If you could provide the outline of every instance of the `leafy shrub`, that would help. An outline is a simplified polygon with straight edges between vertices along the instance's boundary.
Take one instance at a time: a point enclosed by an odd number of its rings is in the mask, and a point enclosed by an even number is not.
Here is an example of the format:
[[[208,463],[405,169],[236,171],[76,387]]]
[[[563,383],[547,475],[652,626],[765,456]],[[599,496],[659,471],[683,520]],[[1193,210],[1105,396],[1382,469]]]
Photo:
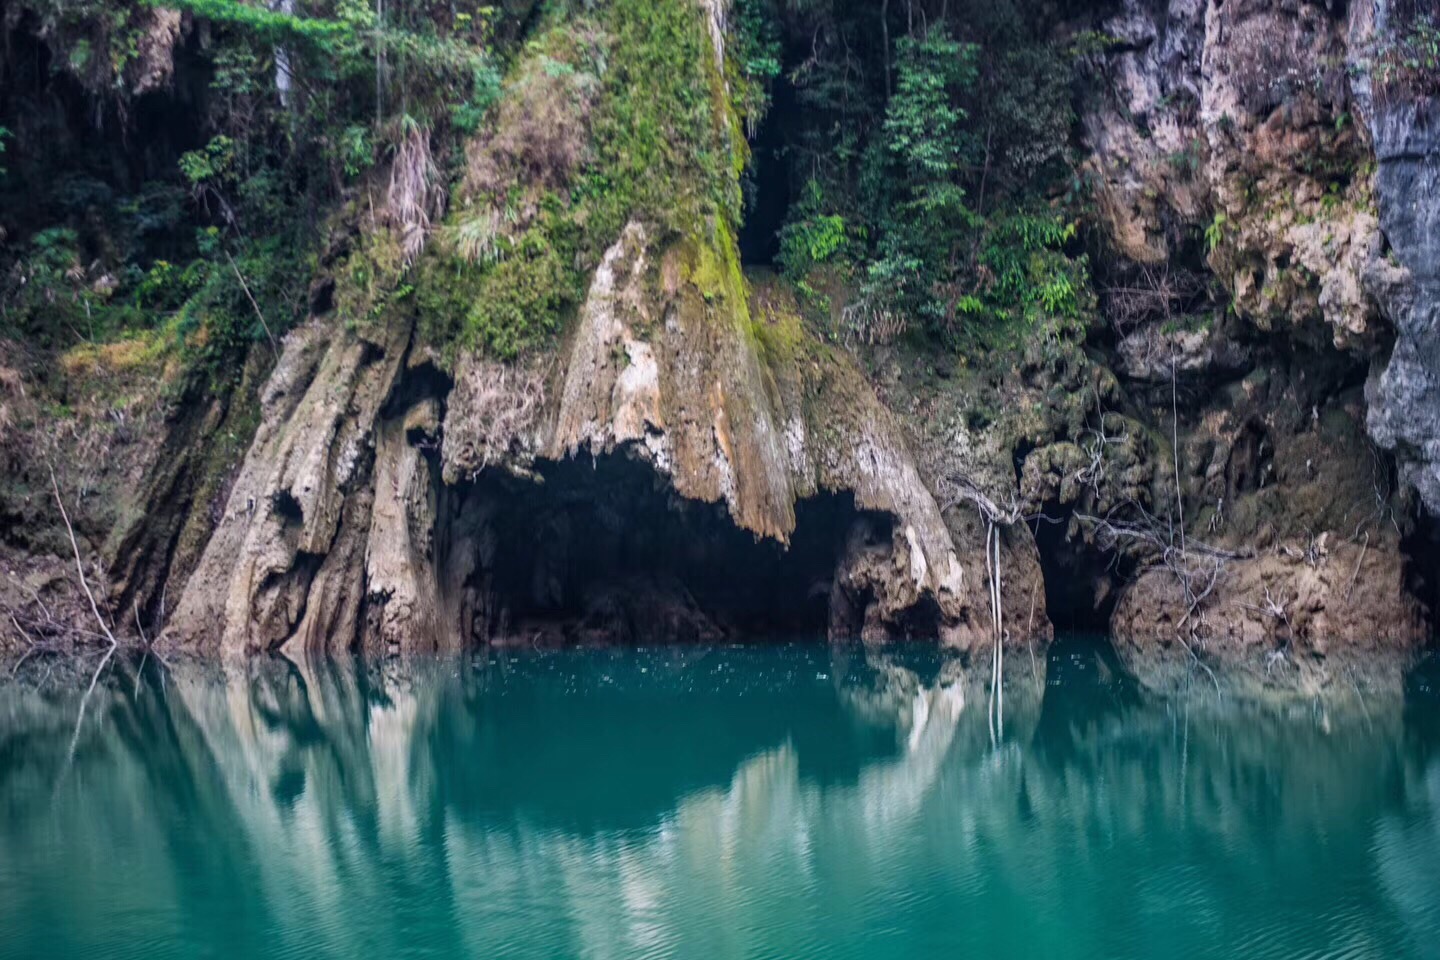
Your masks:
[[[883,125],[887,146],[921,193],[928,185],[951,177],[959,170],[966,147],[967,133],[961,125],[969,114],[958,104],[959,96],[975,81],[978,47],[953,40],[942,26],[935,28],[920,39],[906,36],[897,42],[896,88],[887,108]]]
[[[1072,83],[1076,60],[1114,45],[1097,34],[1083,51],[1054,41],[1045,6],[1025,0],[955,0],[921,19],[914,8],[891,4],[888,18],[873,4],[837,0],[802,21],[809,57],[790,77],[804,111],[786,146],[807,183],[781,231],[781,266],[795,278],[828,257],[840,257],[853,268],[859,291],[842,314],[854,334],[865,340],[884,340],[910,331],[966,348],[1017,331],[1084,327],[1094,304],[1085,257],[1072,254],[1077,210],[1065,186],[1074,182]]]
[[[825,212],[826,204],[823,188],[817,179],[807,181],[803,198],[797,211],[780,230],[777,259],[784,272],[793,279],[802,280],[811,269],[830,260],[844,251],[847,245],[846,222],[844,216]]]

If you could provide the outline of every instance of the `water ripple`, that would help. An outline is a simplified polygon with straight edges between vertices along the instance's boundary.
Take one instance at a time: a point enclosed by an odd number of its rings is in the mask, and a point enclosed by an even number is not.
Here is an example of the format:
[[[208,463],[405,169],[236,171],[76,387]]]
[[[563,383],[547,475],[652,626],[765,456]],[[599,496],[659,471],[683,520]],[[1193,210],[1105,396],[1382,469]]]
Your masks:
[[[535,655],[456,664],[268,666],[237,673],[127,677],[101,693],[70,761],[74,698],[15,687],[0,688],[0,957],[99,958],[239,957],[816,958],[947,956],[1357,958],[1435,956],[1440,937],[1440,727],[1429,708],[1370,706],[1364,720],[1251,706],[1137,701],[1112,689],[1080,657],[1054,673],[1048,686],[1007,689],[1004,740],[991,739],[984,689],[969,687],[931,653],[796,646]]]

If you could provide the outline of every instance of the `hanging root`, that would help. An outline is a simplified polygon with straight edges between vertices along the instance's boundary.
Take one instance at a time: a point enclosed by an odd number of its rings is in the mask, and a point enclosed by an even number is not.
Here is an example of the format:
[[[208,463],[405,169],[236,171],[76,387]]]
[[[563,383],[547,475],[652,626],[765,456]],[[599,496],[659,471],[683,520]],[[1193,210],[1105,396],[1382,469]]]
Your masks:
[[[991,606],[993,636],[991,686],[988,711],[992,742],[1004,737],[1003,722],[1004,711],[1003,700],[1003,638],[1003,606],[1001,598],[1001,567],[999,545],[999,526],[991,520],[986,527],[986,560]]]
[[[994,556],[992,590],[995,625],[995,635],[994,642],[996,669],[995,680],[997,724],[1000,738],[1004,737],[1003,719],[1004,715],[1003,657],[1004,653],[1003,606],[1001,596],[1000,530],[998,526],[991,524]]]
[[[1000,554],[1000,528],[1018,522],[1021,518],[1020,506],[1014,498],[1003,508],[981,490],[974,481],[962,474],[944,478],[940,487],[950,493],[942,507],[942,512],[965,502],[973,503],[986,524],[985,554],[991,607],[993,640],[990,705],[989,715],[992,739],[1003,738],[1003,647],[1005,638],[1002,595],[1002,578]],[[1033,626],[1034,596],[1032,592],[1031,611],[1031,626]]]
[[[474,438],[474,449],[467,449],[463,459],[472,466],[471,479],[486,467],[502,459],[511,451],[512,445],[532,427],[545,399],[546,369],[522,369],[491,362],[471,364],[457,382],[450,406],[453,424],[447,423],[454,435]]]
[[[432,219],[438,219],[443,213],[445,193],[431,150],[429,131],[407,117],[391,169],[387,200],[392,223],[398,230],[406,265],[412,265],[423,249],[431,227]]]
[[[100,612],[99,608],[84,572],[83,562],[73,528],[59,491],[58,482],[52,465],[49,471],[54,495],[66,528],[75,559],[81,587],[86,596],[95,619],[105,637],[109,642],[112,651],[118,645],[116,638]]]

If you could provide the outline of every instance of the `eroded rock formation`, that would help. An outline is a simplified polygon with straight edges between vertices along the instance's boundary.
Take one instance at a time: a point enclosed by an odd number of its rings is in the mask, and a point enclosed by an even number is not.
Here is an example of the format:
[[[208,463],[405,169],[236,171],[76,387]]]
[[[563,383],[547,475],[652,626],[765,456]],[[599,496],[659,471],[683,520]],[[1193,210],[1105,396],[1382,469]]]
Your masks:
[[[1426,312],[1427,195],[1433,164],[1418,109],[1373,92],[1369,73],[1385,5],[1238,0],[1221,5],[1174,0],[1158,6],[1127,3],[1101,29],[1119,41],[1107,56],[1083,124],[1097,181],[1101,217],[1121,258],[1106,300],[1118,337],[1118,372],[1158,428],[1173,434],[1173,449],[1156,451],[1178,497],[1193,550],[1176,533],[1173,513],[1162,531],[1144,523],[1107,531],[1122,554],[1135,539],[1153,541],[1133,578],[1122,590],[1112,625],[1121,653],[1136,671],[1157,681],[1185,673],[1198,661],[1243,669],[1261,681],[1317,687],[1381,659],[1371,653],[1415,650],[1431,630],[1425,570],[1410,558],[1420,535],[1406,485],[1426,491],[1426,399],[1420,360]],[[1401,484],[1370,438],[1401,453]],[[1390,365],[1378,364],[1363,398],[1358,384],[1395,339]],[[1203,293],[1212,271],[1221,297]]]
[[[821,581],[803,585],[790,603],[803,607],[805,590],[823,589],[830,629],[876,637],[908,628],[961,640],[984,634],[988,594],[959,551],[891,416],[846,357],[809,340],[796,318],[752,311],[742,285],[708,303],[693,280],[697,257],[716,255],[689,240],[659,243],[641,222],[632,222],[598,266],[571,336],[556,357],[542,356],[509,368],[473,353],[459,359],[452,381],[429,366],[404,323],[377,340],[342,330],[321,316],[289,336],[262,399],[262,421],[221,520],[172,620],[171,635],[232,650],[450,650],[484,640],[576,638],[576,631],[657,640],[723,636],[727,612],[745,607],[710,589],[710,578],[747,578],[746,563],[782,565],[796,537],[821,541],[810,569]],[[576,537],[592,511],[614,532],[669,557],[668,535],[651,528],[694,523],[694,533],[735,547],[690,569],[602,570],[576,553],[599,548],[604,536]],[[670,607],[672,613],[636,627],[634,609],[605,609],[622,583],[646,603]],[[625,470],[611,460],[641,465],[618,487],[576,485],[575,472]],[[845,501],[816,520],[830,529],[798,530],[803,505],[820,497]],[[523,507],[534,541],[529,550],[505,535],[506,512]],[[714,521],[715,509],[743,538],[728,538]],[[804,623],[777,610],[776,623]],[[786,355],[767,358],[766,342]]]
[[[1369,65],[1391,5],[1300,0],[1125,0],[1072,13],[1056,40],[1086,38],[1078,125],[1096,212],[1086,244],[1095,280],[1080,333],[1022,330],[1020,342],[962,357],[931,344],[856,344],[812,314],[843,311],[856,277],[801,307],[794,283],[740,265],[733,200],[745,149],[728,100],[726,3],[696,3],[715,163],[676,174],[676,211],[624,209],[584,260],[583,284],[539,326],[555,336],[500,350],[392,292],[450,281],[416,265],[421,251],[478,224],[471,266],[541,229],[591,158],[607,98],[603,29],[593,24],[526,49],[488,126],[459,146],[466,167],[446,197],[423,134],[404,141],[422,162],[408,212],[385,202],[393,168],[353,186],[315,270],[308,320],[275,344],[258,342],[226,390],[147,398],[146,431],[108,429],[104,457],[73,427],[88,462],[65,491],[104,490],[109,502],[77,510],[81,538],[99,547],[114,608],[177,643],[234,652],[448,652],[481,643],[657,642],[796,631],[878,639],[925,635],[983,659],[994,641],[991,536],[997,537],[1002,642],[1035,653],[1053,628],[1113,629],[1123,661],[1158,684],[1202,667],[1236,667],[1265,683],[1322,688],[1369,660],[1401,665],[1430,637],[1430,517],[1440,508],[1440,344],[1440,116],[1434,102],[1374,83]],[[0,491],[2,515],[45,529],[0,543],[27,558],[17,604],[59,582],[70,564],[40,470],[23,455],[45,431],[33,384],[44,364],[0,346],[0,448],[18,481]],[[148,7],[125,87],[139,97],[172,87],[189,20]],[[573,246],[546,249],[563,270],[583,259]],[[108,347],[86,347],[98,382]],[[86,430],[108,416],[94,403]],[[58,560],[34,572],[31,554]]]
[[[1376,97],[1372,118],[1376,156],[1375,190],[1390,253],[1386,269],[1377,270],[1370,280],[1395,330],[1394,346],[1383,366],[1379,361],[1367,390],[1370,429],[1377,442],[1397,455],[1405,481],[1415,486],[1432,512],[1440,509],[1440,396],[1437,392],[1436,371],[1440,369],[1440,217],[1440,103],[1390,95]]]

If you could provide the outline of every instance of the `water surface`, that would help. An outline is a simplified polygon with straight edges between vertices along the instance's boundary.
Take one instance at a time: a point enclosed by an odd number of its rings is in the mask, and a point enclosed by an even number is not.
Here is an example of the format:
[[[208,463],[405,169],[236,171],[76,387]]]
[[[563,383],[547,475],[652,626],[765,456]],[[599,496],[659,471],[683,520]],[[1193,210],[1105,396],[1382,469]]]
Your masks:
[[[701,650],[593,651],[401,665],[256,663],[248,668],[117,664],[85,699],[89,676],[0,685],[0,956],[48,958],[515,957],[847,958],[954,957],[1440,957],[1440,710],[1421,692],[1407,701],[1269,706],[1217,702],[1213,690],[1177,700],[1149,700],[1113,682],[1082,649],[1056,655],[1043,691],[1023,664],[1007,686],[1004,734],[989,724],[985,695],[933,654],[792,645]]]

